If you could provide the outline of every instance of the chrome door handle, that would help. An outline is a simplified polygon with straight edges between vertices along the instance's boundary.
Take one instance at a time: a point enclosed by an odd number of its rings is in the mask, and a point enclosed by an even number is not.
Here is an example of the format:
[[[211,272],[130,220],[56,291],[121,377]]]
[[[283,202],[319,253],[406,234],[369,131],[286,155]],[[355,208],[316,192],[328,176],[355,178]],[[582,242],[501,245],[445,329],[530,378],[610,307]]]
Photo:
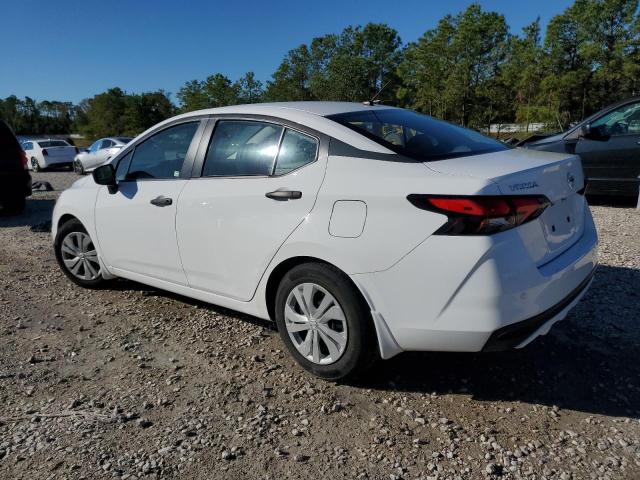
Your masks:
[[[172,199],[161,195],[155,198],[150,201],[151,204],[159,207],[163,207],[167,206],[172,205]]]
[[[284,201],[292,199],[299,199],[303,196],[301,191],[295,191],[289,190],[279,189],[274,191],[266,193],[265,197],[280,201]]]

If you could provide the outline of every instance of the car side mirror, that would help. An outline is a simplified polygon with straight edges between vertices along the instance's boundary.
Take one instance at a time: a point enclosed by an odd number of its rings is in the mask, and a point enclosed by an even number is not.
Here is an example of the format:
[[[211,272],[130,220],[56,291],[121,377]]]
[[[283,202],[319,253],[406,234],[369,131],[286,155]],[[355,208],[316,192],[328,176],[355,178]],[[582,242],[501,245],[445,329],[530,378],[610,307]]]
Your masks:
[[[591,140],[598,141],[605,141],[609,139],[609,135],[604,135],[599,128],[594,128],[588,123],[581,127],[580,132],[580,137]]]
[[[104,185],[108,187],[109,193],[113,194],[117,192],[118,187],[117,186],[116,174],[113,165],[107,164],[96,168],[92,173],[93,178],[95,182],[99,185]]]

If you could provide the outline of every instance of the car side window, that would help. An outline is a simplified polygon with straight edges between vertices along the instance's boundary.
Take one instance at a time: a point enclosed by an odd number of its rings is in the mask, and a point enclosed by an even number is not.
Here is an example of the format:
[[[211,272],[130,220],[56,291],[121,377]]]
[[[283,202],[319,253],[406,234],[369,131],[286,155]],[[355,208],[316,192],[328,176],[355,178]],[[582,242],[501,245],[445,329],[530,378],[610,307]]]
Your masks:
[[[619,107],[596,120],[591,123],[591,128],[598,130],[600,134],[607,136],[636,135],[640,134],[640,102],[636,102]]]
[[[103,140],[100,148],[102,149],[106,149],[111,147],[113,144],[114,143],[110,140]]]
[[[31,142],[26,142],[23,144],[23,148],[26,152],[26,150],[32,150],[33,148],[33,143]]]
[[[201,176],[267,176],[272,174],[274,161],[283,130],[282,126],[264,122],[248,121],[223,120],[217,122],[207,153]]]
[[[163,179],[178,178],[189,147],[200,122],[192,122],[179,124],[165,129],[140,143],[135,147],[126,178],[130,180],[143,179]]]
[[[314,138],[296,131],[286,129],[277,159],[274,175],[282,175],[315,161],[318,147],[318,141]]]
[[[120,182],[126,180],[127,175],[130,165],[133,154],[133,150],[132,150],[119,160],[116,169],[116,181]]]

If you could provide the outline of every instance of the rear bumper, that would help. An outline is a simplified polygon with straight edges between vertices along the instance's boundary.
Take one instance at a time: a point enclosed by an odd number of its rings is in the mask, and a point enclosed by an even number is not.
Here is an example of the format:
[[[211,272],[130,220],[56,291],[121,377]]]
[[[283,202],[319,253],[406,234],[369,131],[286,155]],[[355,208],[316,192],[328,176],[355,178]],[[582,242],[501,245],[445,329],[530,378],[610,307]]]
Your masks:
[[[51,166],[72,165],[74,160],[73,157],[69,158],[65,157],[55,158],[45,157],[42,163],[42,168],[46,168]]]
[[[524,243],[532,239],[520,236],[516,229],[488,237],[431,236],[391,268],[381,272],[351,275],[369,302],[378,328],[383,322],[397,350],[461,351],[474,352],[502,347],[522,346],[535,336],[545,333],[552,324],[564,317],[586,290],[597,263],[597,234],[589,209],[585,207],[583,234],[573,245],[550,261],[542,265],[536,265]],[[498,343],[498,338],[509,339],[508,345]],[[503,336],[496,332],[508,333]]]
[[[493,332],[481,351],[486,352],[490,352],[501,351],[524,346],[540,334],[546,333],[549,328],[545,328],[542,332],[543,327],[563,319],[568,311],[581,297],[586,291],[590,285],[596,270],[595,267],[590,274],[566,297],[560,302],[552,307],[537,315],[528,319],[503,327]]]

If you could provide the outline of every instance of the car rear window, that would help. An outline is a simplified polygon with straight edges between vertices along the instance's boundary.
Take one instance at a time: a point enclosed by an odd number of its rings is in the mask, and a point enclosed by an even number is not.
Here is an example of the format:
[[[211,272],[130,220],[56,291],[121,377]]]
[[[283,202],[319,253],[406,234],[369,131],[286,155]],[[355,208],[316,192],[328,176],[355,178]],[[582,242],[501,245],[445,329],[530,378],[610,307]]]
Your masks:
[[[369,110],[350,112],[326,117],[362,134],[397,153],[419,161],[432,161],[487,153],[505,150],[510,148],[498,141],[485,136],[475,131],[464,128],[421,114],[409,110],[385,108],[374,108]]]
[[[70,146],[69,144],[64,141],[58,140],[52,140],[50,141],[44,141],[38,142],[38,145],[43,148],[54,147],[63,147]]]

